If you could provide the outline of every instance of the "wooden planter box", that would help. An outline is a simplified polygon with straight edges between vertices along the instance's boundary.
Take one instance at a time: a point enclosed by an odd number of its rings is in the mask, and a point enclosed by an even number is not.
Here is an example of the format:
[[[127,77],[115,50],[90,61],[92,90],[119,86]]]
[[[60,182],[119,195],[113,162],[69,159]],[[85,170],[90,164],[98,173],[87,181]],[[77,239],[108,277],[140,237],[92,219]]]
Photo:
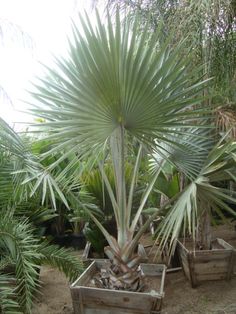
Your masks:
[[[187,278],[190,280],[192,287],[196,287],[200,282],[212,280],[230,280],[233,274],[235,254],[234,248],[223,240],[218,238],[212,242],[212,250],[191,250],[192,242],[188,241],[182,242],[177,240],[177,247],[180,258],[182,265],[183,270]]]
[[[110,267],[110,262],[105,260],[94,261],[87,269],[70,287],[74,311],[75,314],[127,314],[125,313],[134,314],[159,314],[161,310],[162,302],[164,295],[164,284],[166,269],[166,265],[141,264],[141,268],[146,276],[155,277],[159,277],[160,283],[159,291],[143,292],[132,292],[117,290],[112,290],[93,287],[87,287],[88,283],[95,273],[102,268],[106,267]]]

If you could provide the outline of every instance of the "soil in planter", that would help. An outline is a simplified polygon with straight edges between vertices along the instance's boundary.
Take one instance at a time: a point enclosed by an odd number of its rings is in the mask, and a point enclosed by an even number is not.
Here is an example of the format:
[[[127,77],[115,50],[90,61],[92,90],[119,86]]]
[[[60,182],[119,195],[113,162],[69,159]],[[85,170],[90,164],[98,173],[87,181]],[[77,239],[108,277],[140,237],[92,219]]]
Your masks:
[[[161,277],[155,276],[149,276],[145,275],[144,278],[144,287],[142,291],[141,292],[145,293],[158,292],[160,291],[161,285]],[[101,286],[97,285],[94,279],[95,278],[99,278],[100,276],[100,272],[98,271],[94,274],[93,278],[90,279],[88,283],[87,282],[88,287],[101,288]]]

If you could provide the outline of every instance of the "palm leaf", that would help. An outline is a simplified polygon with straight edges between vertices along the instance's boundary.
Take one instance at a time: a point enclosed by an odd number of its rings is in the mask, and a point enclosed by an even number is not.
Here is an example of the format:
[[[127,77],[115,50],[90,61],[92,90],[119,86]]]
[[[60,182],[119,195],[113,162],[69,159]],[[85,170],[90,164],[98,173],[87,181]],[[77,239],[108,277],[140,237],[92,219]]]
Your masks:
[[[0,299],[0,310],[5,314],[23,314],[17,301],[16,300],[16,295],[14,287],[12,287],[12,282],[16,279],[11,276],[4,274],[0,274],[0,292],[1,290]]]
[[[80,18],[83,28],[84,36],[74,23],[74,38],[70,42],[69,49],[70,59],[56,59],[56,68],[47,68],[47,77],[40,79],[33,95],[41,105],[34,105],[33,113],[47,120],[36,127],[50,132],[49,138],[56,141],[60,139],[59,149],[66,151],[78,151],[81,158],[90,152],[98,154],[113,136],[115,130],[121,124],[128,133],[149,145],[154,145],[154,139],[165,141],[179,131],[186,133],[193,118],[195,124],[198,119],[202,119],[202,114],[206,115],[206,110],[201,107],[200,100],[196,100],[195,96],[199,94],[205,86],[205,82],[201,82],[191,85],[191,79],[187,72],[187,61],[180,61],[181,45],[174,51],[170,50],[168,42],[156,51],[156,44],[160,33],[153,35],[147,32],[138,33],[137,23],[125,23],[121,25],[119,14],[117,11],[115,27],[111,22],[108,14],[108,21],[107,26],[103,25],[98,14],[96,29],[91,26],[88,18]],[[191,108],[194,103],[196,110],[186,112],[186,108]],[[179,142],[186,144],[180,137]]]
[[[38,241],[33,237],[31,228],[26,221],[18,223],[8,214],[2,217],[0,224],[0,245],[1,249],[5,252],[5,256],[9,255],[12,261],[15,268],[15,277],[16,281],[14,290],[17,295],[17,300],[23,312],[30,313],[31,311],[32,303],[38,286],[37,275],[38,266],[35,262],[40,258],[40,254],[36,252],[38,245]]]
[[[235,181],[236,176],[232,175],[235,173],[235,162],[233,159],[233,154],[235,150],[235,144],[230,142],[215,145],[210,151],[204,163],[202,163],[202,168],[197,178],[192,181],[179,196],[177,201],[169,210],[162,224],[160,225],[158,239],[162,238],[160,245],[162,249],[167,242],[170,241],[170,246],[173,250],[173,246],[175,239],[179,237],[181,231],[186,230],[192,235],[194,240],[196,239],[196,226],[203,211],[207,211],[211,216],[214,211],[220,216],[224,216],[224,211],[228,212],[232,215],[236,216],[236,212],[227,204],[236,204],[236,193],[226,188],[219,187],[221,183],[225,184],[225,180],[231,180]]]
[[[72,250],[63,248],[59,248],[57,245],[53,245],[46,242],[45,242],[40,245],[38,252],[40,252],[41,256],[40,260],[40,264],[47,264],[57,268],[65,274],[70,281],[72,281],[76,279],[80,273],[82,273],[83,269],[83,265],[80,259],[74,255]]]

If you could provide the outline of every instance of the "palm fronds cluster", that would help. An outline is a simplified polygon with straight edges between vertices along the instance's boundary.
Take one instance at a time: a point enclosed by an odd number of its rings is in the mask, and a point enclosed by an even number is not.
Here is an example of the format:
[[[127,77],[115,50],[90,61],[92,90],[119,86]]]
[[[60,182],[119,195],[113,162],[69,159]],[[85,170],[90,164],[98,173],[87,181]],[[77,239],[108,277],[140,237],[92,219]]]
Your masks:
[[[68,249],[60,248],[41,239],[42,234],[40,230],[42,223],[51,219],[57,215],[54,209],[41,205],[41,196],[37,193],[30,197],[32,191],[33,185],[29,184],[26,187],[23,183],[26,178],[24,169],[37,170],[41,167],[36,156],[32,155],[29,148],[25,143],[23,138],[18,135],[1,119],[0,154],[1,171],[0,180],[0,213],[1,217],[0,224],[0,308],[3,313],[31,313],[33,303],[40,287],[39,274],[41,265],[48,264],[58,268],[61,271],[65,273],[69,280],[74,280],[83,269],[80,259],[73,255],[72,251]],[[32,175],[32,172],[28,171],[27,175]]]
[[[37,296],[40,285],[39,275],[41,265],[46,264],[56,267],[66,275],[69,280],[74,280],[83,269],[82,264],[78,258],[72,254],[71,250],[59,247],[40,240],[35,231],[27,219],[16,219],[8,212],[6,213],[1,213],[0,230],[0,307],[3,313],[31,313],[33,302]]]

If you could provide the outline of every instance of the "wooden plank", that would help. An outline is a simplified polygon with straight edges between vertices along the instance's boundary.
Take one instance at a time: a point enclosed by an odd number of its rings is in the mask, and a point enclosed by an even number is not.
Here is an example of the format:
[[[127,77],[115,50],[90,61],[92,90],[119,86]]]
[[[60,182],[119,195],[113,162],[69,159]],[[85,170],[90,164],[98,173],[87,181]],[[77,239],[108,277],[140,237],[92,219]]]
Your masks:
[[[191,279],[189,267],[188,255],[188,251],[179,240],[178,242],[178,251],[180,258],[183,270],[185,275],[188,279],[189,280],[191,281]]]
[[[231,254],[231,256],[229,260],[229,262],[227,274],[226,279],[229,280],[230,280],[233,275],[234,266],[235,262],[235,254],[234,249]]]
[[[166,266],[163,270],[162,275],[161,284],[159,294],[164,296],[164,286],[165,280],[166,270]],[[161,308],[161,305],[160,306]]]
[[[90,307],[95,305],[99,308],[103,308],[107,306],[110,308],[115,308],[119,309],[124,307],[127,309],[149,310],[151,310],[153,301],[156,299],[160,299],[162,297],[158,294],[141,293],[135,292],[121,291],[117,291],[106,289],[101,289],[85,287],[81,287],[80,289],[83,297],[84,307]]]
[[[232,253],[231,251],[220,252],[218,251],[212,251],[211,254],[207,253],[203,252],[203,251],[198,254],[193,255],[193,258],[196,263],[201,262],[206,262],[222,260],[228,260],[230,257]]]
[[[89,253],[91,249],[91,243],[88,241],[86,244],[85,248],[83,252],[82,259],[82,261],[87,261],[89,257]]]
[[[219,244],[226,249],[233,250],[234,248],[228,243],[223,240],[223,239],[218,238],[216,239]]]
[[[162,276],[164,270],[165,272],[166,270],[166,266],[163,264],[147,264],[141,263],[140,266],[145,275],[150,276]]]
[[[80,289],[79,291],[79,307],[81,314],[84,314],[85,313],[84,308],[84,304],[82,295],[82,291]]]
[[[149,312],[145,311],[145,313],[143,310],[135,309],[128,309],[122,308],[124,309],[111,308],[107,308],[105,307],[101,308],[97,308],[96,305],[91,305],[88,307],[86,307],[83,314],[146,314]],[[161,312],[158,310],[156,311],[150,311],[149,313],[152,314],[157,314]],[[73,312],[76,314],[82,314],[79,312]]]
[[[217,255],[215,256],[220,255],[218,256],[223,255],[229,255],[232,250],[224,249],[217,249],[215,250],[209,250],[211,251],[205,250],[197,251],[193,252],[193,255],[196,256],[206,256]]]
[[[179,254],[180,257],[186,259],[187,259],[188,252],[184,251],[185,250],[180,249]]]
[[[196,274],[196,275],[198,282],[203,281],[220,280],[225,280],[227,275],[224,271],[224,273],[213,273],[209,274],[211,273],[205,274]]]
[[[87,284],[87,282],[95,272],[96,270],[96,265],[95,261],[93,262],[89,265],[89,266],[79,277],[73,284],[72,282],[71,288],[75,288],[74,287]]]
[[[111,266],[111,262],[107,259],[96,259],[95,262],[97,270],[99,270],[103,268],[107,269],[108,268]]]
[[[191,284],[194,289],[195,286],[196,288],[197,282],[198,284],[197,279],[195,275],[194,266],[194,262],[193,253],[191,252],[189,252],[188,257],[189,268],[189,272]]]
[[[211,274],[224,273],[227,278],[228,270],[227,266],[223,267],[218,267],[214,268],[208,267],[202,267],[202,265],[195,265],[194,270],[195,273],[203,274],[203,275],[207,274]]]
[[[189,281],[191,279],[190,274],[189,268],[187,264],[187,266],[183,265],[183,270],[185,275],[188,279]]]
[[[223,269],[227,272],[229,264],[229,260],[220,260],[218,261],[211,261],[207,263],[195,263],[195,270],[201,270],[205,272],[208,271],[212,271],[217,270],[215,271],[222,269],[223,271]]]
[[[177,240],[177,244],[182,250],[182,251],[187,253],[188,251],[184,245],[181,241]]]

